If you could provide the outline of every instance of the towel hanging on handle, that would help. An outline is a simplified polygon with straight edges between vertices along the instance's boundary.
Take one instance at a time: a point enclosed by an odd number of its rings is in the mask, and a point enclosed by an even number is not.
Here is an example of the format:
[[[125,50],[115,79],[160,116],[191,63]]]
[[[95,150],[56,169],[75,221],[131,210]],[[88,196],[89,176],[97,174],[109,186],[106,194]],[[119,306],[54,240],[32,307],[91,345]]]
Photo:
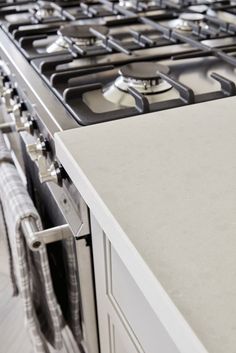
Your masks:
[[[8,231],[7,226],[6,218],[5,218],[3,206],[0,197],[0,210],[2,214],[6,235],[6,239],[8,254],[9,266],[9,270],[12,284],[13,292],[13,296],[15,296],[19,294],[16,278],[15,271],[13,263],[13,258],[11,246],[10,244]],[[13,164],[13,162],[10,151],[7,148],[4,139],[3,135],[0,130],[0,163],[7,162]]]
[[[33,252],[29,250],[21,230],[21,220],[31,216],[35,221],[40,231],[41,229],[41,223],[40,218],[22,182],[12,161],[10,153],[6,147],[2,134],[0,132],[0,196],[4,211],[8,231],[9,243],[12,254],[12,263],[14,266],[14,275],[13,277],[15,288],[18,288],[23,301],[26,323],[28,329],[31,337],[35,353],[50,353],[48,341],[56,352],[66,352],[65,343],[65,339],[62,334],[62,329],[64,324],[61,310],[56,299],[52,284],[46,249],[45,245],[37,252]],[[72,352],[79,352],[78,348],[75,344]],[[72,246],[69,240],[68,246]]]
[[[4,139],[3,135],[0,130],[0,163],[5,162],[7,162],[13,164],[13,163],[10,151],[7,149]]]

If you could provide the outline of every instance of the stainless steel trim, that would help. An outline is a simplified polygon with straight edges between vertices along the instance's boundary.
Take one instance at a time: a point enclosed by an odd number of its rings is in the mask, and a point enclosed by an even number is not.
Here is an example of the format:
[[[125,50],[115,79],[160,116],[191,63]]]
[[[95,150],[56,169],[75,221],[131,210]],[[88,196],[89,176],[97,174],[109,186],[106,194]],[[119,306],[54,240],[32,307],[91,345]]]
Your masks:
[[[82,303],[83,325],[83,341],[81,342],[86,353],[99,353],[98,335],[97,326],[97,321],[95,299],[95,292],[94,288],[93,275],[91,269],[93,266],[91,252],[91,247],[86,245],[86,239],[82,239],[79,241],[75,241],[76,249],[80,287]]]

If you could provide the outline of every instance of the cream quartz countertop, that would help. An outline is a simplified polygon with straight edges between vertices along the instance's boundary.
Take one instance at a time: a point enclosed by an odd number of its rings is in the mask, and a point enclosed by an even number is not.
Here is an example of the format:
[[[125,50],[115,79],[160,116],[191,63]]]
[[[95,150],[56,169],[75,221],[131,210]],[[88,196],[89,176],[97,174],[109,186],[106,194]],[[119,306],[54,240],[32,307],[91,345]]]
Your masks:
[[[226,99],[200,104],[72,130],[56,134],[56,148],[58,157],[93,213],[126,264],[155,312],[160,314],[161,319],[181,352],[236,353],[236,98]]]

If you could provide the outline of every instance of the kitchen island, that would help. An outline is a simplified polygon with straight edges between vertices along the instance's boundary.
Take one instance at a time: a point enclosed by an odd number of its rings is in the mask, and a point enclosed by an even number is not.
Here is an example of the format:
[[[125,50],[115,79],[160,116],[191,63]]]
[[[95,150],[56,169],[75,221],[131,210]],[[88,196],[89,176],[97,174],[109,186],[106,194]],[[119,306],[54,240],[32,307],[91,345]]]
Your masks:
[[[236,347],[236,223],[235,219],[236,203],[236,121],[235,117],[236,105],[235,97],[132,118],[61,132],[55,135],[57,156],[90,209],[100,337],[102,353],[131,353],[137,352],[154,353],[235,353]]]

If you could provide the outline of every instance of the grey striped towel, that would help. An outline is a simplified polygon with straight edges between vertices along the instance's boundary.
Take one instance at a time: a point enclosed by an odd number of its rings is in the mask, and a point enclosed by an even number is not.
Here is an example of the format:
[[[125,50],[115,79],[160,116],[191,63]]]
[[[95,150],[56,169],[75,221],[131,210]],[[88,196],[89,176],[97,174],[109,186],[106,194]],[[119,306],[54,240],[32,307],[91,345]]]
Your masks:
[[[6,220],[4,216],[3,207],[2,203],[0,198],[0,210],[2,214],[4,223],[6,230],[6,240],[8,253],[9,263],[10,275],[12,284],[13,292],[13,296],[15,296],[19,294],[18,289],[16,281],[15,273],[14,269],[13,262],[12,250],[10,245],[8,233]],[[13,164],[13,162],[10,151],[6,148],[5,142],[4,140],[3,135],[0,131],[0,163],[8,162]]]
[[[74,342],[73,337],[69,339],[62,329],[64,325],[61,310],[57,302],[53,288],[48,261],[46,247],[44,246],[37,252],[30,251],[21,232],[21,220],[27,217],[33,217],[40,230],[41,226],[40,218],[12,162],[10,154],[6,148],[2,135],[0,134],[0,197],[3,207],[8,233],[8,241],[10,253],[12,278],[16,295],[18,287],[22,299],[24,308],[26,325],[28,329],[35,352],[40,353],[47,353],[51,351],[62,352],[68,352],[68,341],[73,349],[69,352],[79,352],[78,347]],[[67,242],[68,254],[72,255],[69,276],[69,280],[71,283],[71,294],[74,301],[74,295],[77,297],[75,306],[79,308],[77,301],[79,296],[78,289],[78,284],[74,277],[76,268],[74,263],[74,250],[70,249],[72,245],[71,240]],[[80,333],[80,328],[77,329],[74,322],[72,326],[72,331],[76,330]],[[80,314],[76,310],[76,317]]]
[[[40,227],[40,221],[37,213],[22,183],[14,166],[8,163],[0,163],[0,193],[8,229],[9,242],[12,250],[15,272],[15,277],[23,303],[27,328],[28,328],[34,348],[37,353],[41,353],[49,352],[44,336],[56,349],[60,350],[62,346],[61,328],[62,324],[62,319],[60,309],[56,301],[50,278],[49,266],[48,266],[46,250],[44,246],[38,253],[33,253],[29,251],[22,234],[20,224],[22,219],[29,216],[33,217]]]
[[[76,260],[74,238],[70,238],[63,241],[64,255],[65,259],[64,260],[67,278],[67,282],[68,304],[69,302],[68,311],[68,315],[67,322],[72,332],[77,343],[80,344],[82,338],[81,325],[80,300],[79,302],[79,290],[77,268],[77,264]]]
[[[3,135],[0,131],[0,162],[6,162],[13,163],[12,160],[10,151],[6,148],[5,142],[3,136]]]
[[[18,294],[18,286],[24,304],[26,323],[29,329],[35,352],[49,352],[50,346],[50,352],[73,353],[80,353],[79,346],[82,338],[81,327],[79,292],[76,257],[73,238],[62,241],[62,246],[64,250],[64,264],[67,276],[66,284],[68,300],[67,317],[66,323],[62,315],[61,310],[58,304],[54,293],[48,261],[46,247],[44,247],[38,252],[31,252],[26,245],[21,229],[20,224],[22,219],[29,216],[33,217],[41,230],[41,225],[40,218],[28,194],[21,181],[11,158],[11,154],[6,147],[2,134],[0,132],[0,198],[2,202],[5,215],[6,224],[8,231],[8,246],[10,262],[11,275],[13,284],[14,294]]]

